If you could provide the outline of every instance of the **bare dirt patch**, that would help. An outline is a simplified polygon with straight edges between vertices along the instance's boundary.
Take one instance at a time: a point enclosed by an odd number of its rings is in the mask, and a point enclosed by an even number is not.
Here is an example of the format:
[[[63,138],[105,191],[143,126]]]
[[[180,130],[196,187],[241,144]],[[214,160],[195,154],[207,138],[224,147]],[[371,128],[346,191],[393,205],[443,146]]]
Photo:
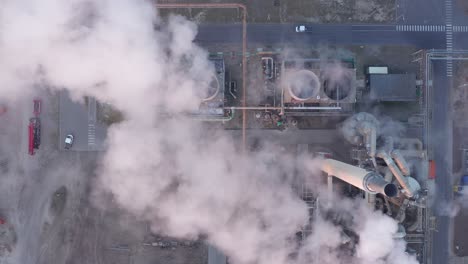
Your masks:
[[[248,22],[253,23],[328,23],[382,23],[394,21],[395,17],[395,0],[385,1],[387,0],[296,0],[292,1],[282,0],[264,0],[248,1],[244,0],[239,2],[247,6],[248,18]],[[229,23],[240,22],[241,16],[241,11],[234,9],[171,9],[161,11],[162,16],[166,16],[169,13],[176,13],[185,16],[191,20],[200,23]],[[208,1],[198,0],[194,0],[190,3],[208,2],[217,3],[228,3],[233,1],[227,0],[214,0]],[[174,3],[179,2],[174,0],[159,1],[159,3]]]
[[[454,67],[456,72],[455,76],[452,96],[453,100],[453,118],[458,126],[468,127],[468,121],[466,117],[468,113],[468,63],[464,61],[454,61]]]

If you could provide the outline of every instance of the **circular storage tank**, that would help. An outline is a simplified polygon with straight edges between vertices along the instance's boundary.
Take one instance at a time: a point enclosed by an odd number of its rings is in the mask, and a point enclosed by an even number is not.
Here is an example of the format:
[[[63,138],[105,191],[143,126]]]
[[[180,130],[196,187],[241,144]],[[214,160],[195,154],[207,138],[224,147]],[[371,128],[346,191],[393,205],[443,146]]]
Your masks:
[[[213,74],[210,79],[209,82],[205,82],[202,86],[201,89],[196,92],[196,95],[203,101],[208,101],[214,99],[217,95],[219,91],[220,87],[220,85],[216,75]]]
[[[304,101],[309,100],[318,96],[319,96],[320,82],[316,74],[311,71],[307,70],[301,70],[290,73],[287,79],[287,83],[286,84],[290,94],[295,100],[300,101]]]
[[[353,85],[352,72],[348,70],[344,69],[336,69],[332,68],[326,70],[322,72],[323,88],[325,95],[329,98],[333,100],[342,100],[349,96]]]

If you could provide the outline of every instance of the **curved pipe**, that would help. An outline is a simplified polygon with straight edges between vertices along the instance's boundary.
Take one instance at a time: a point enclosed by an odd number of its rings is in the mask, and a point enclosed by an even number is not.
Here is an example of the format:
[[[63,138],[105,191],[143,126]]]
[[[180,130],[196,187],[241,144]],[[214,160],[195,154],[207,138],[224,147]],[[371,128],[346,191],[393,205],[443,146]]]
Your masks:
[[[410,197],[414,197],[414,193],[411,189],[405,177],[400,170],[391,157],[386,153],[382,151],[377,154],[377,156],[383,159],[397,180],[400,185],[404,190],[406,196]]]
[[[406,161],[399,150],[393,150],[391,153],[392,158],[394,159],[397,165],[401,171],[404,176],[410,176],[411,173],[410,168]]]
[[[385,169],[384,179],[388,182],[392,182],[393,178],[393,174],[389,168],[388,170],[388,166],[386,170]]]
[[[386,182],[381,175],[374,172],[369,172],[364,169],[357,167],[338,161],[331,159],[325,159],[322,164],[322,171],[328,174],[336,177],[360,189],[372,194],[379,193],[389,197],[395,197],[398,192],[398,188],[394,184]]]
[[[423,150],[423,144],[421,140],[417,138],[401,138],[400,140],[399,138],[399,143],[403,145],[408,148],[411,144],[412,145],[416,147],[416,150]],[[408,149],[412,149],[414,148],[410,148]]]
[[[422,151],[416,150],[399,150],[400,153],[405,157],[416,158],[421,159],[425,159],[427,155],[426,151],[420,150]]]

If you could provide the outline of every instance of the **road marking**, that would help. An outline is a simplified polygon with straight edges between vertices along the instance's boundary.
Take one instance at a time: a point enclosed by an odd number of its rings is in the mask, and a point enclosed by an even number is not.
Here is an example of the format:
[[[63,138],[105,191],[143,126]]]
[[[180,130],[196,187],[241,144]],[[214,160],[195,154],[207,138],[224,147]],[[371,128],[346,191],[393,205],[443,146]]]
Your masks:
[[[457,26],[453,26],[452,21],[453,21],[453,17],[452,0],[445,0],[445,4],[446,26],[446,48],[448,53],[451,53],[453,50],[453,31],[456,30],[461,29]],[[450,56],[448,56],[447,60],[447,64],[446,71],[447,77],[452,77],[453,73],[453,62]]]
[[[95,125],[93,124],[88,124],[88,145],[95,145]]]
[[[442,25],[397,25],[396,28],[397,31],[401,31],[418,32],[441,32],[446,31],[446,26]],[[466,26],[465,30],[467,30],[463,32],[468,32],[468,26]]]
[[[453,26],[453,32],[468,32],[468,26]]]
[[[95,135],[96,113],[96,99],[93,97],[88,97],[88,131],[87,135],[88,141],[88,150],[94,150],[95,142],[96,144]]]

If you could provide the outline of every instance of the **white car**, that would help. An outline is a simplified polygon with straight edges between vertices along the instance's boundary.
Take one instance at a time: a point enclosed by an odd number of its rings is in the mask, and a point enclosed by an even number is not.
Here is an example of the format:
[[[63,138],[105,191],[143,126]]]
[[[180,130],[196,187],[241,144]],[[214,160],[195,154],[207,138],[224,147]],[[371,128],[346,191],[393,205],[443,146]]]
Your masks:
[[[297,33],[298,32],[305,32],[306,30],[306,29],[305,25],[299,25],[295,27]]]
[[[69,149],[71,148],[73,144],[74,136],[71,134],[70,134],[66,136],[65,141],[65,149]]]

